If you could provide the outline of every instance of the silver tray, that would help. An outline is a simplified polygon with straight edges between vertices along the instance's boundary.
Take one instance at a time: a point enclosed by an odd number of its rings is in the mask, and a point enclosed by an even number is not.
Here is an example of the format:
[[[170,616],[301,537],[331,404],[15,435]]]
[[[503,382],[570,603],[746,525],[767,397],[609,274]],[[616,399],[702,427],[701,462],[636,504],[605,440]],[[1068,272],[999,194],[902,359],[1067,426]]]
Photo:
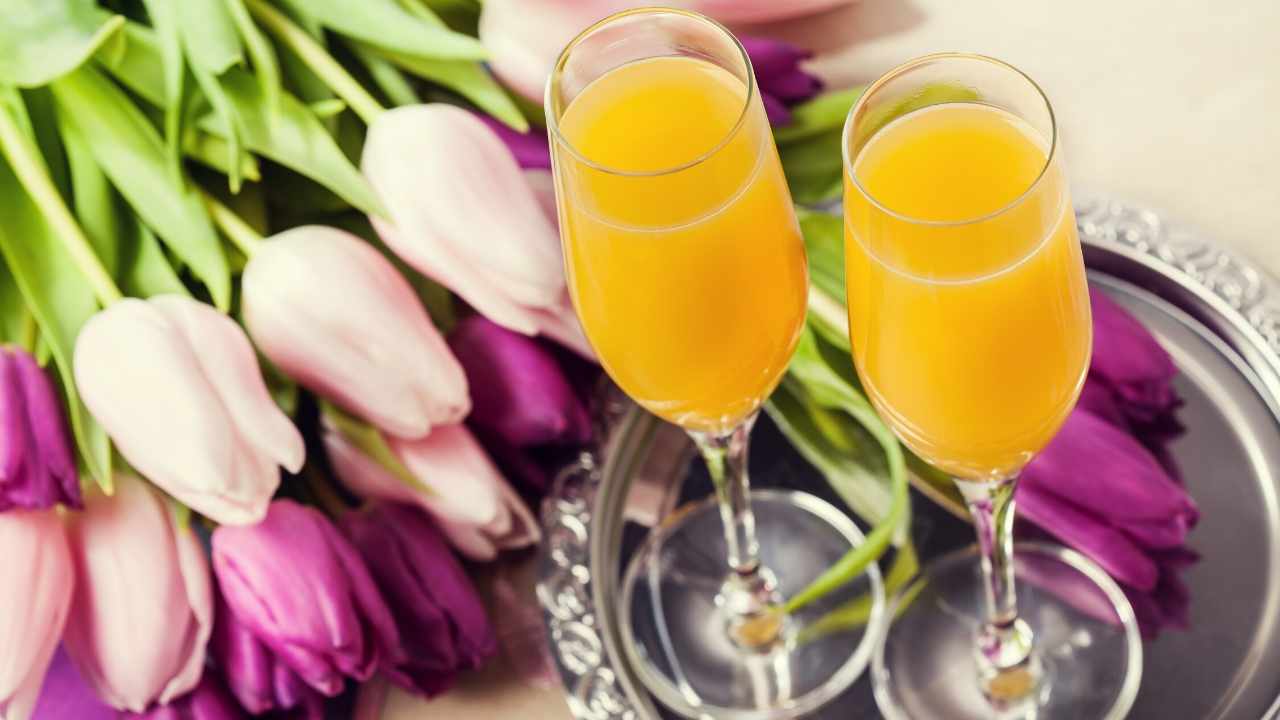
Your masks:
[[[1189,430],[1171,447],[1203,516],[1188,542],[1203,558],[1184,575],[1191,592],[1191,626],[1185,631],[1167,630],[1145,645],[1145,672],[1131,718],[1249,719],[1280,717],[1280,500],[1280,284],[1251,263],[1186,230],[1167,224],[1157,213],[1104,200],[1080,202],[1076,214],[1091,280],[1135,314],[1170,351],[1181,371],[1176,387],[1187,402],[1179,417]],[[616,593],[621,569],[649,526],[679,503],[709,494],[710,486],[683,433],[617,398],[606,409],[607,440],[598,456],[590,454],[561,474],[541,513],[548,539],[541,553],[538,595],[571,710],[581,720],[672,718],[642,689],[619,650]],[[762,421],[752,444],[753,484],[797,487],[834,500],[821,477],[793,452],[772,426]],[[933,556],[971,541],[969,527],[917,494],[913,533],[923,554]],[[866,676],[814,718],[879,717]]]

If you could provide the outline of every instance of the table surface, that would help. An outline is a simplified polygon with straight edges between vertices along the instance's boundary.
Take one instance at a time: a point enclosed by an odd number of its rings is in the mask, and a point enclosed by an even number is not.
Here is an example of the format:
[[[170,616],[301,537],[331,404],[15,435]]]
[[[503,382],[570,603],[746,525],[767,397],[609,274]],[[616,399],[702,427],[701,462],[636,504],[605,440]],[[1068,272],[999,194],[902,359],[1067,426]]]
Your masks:
[[[1019,66],[1042,85],[1055,107],[1068,169],[1077,188],[1152,208],[1244,254],[1280,278],[1280,236],[1272,226],[1280,206],[1280,0],[1236,0],[1221,3],[1187,0],[1074,0],[1070,2],[983,0],[865,0],[820,16],[762,28],[737,28],[743,33],[776,35],[817,51],[812,67],[835,88],[864,83],[910,57],[943,50],[973,51],[995,56]],[[388,720],[435,717],[457,720],[565,720],[570,716],[559,691],[526,687],[500,662],[464,680],[454,691],[427,704],[394,690],[383,715]]]

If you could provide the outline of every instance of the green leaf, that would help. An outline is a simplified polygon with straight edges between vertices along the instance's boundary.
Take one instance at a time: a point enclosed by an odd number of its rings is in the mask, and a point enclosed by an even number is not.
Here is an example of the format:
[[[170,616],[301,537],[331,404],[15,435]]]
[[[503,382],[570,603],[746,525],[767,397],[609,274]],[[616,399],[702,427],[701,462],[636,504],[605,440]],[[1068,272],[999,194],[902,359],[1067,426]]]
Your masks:
[[[109,274],[116,278],[120,236],[120,223],[111,186],[76,127],[63,116],[58,116],[58,124],[66,150],[72,185],[72,204],[77,221],[90,240],[98,257]]]
[[[268,38],[258,29],[246,7],[243,0],[226,0],[227,7],[246,47],[263,95],[269,108],[274,112],[279,106],[281,91],[281,72],[275,52]]]
[[[33,327],[34,320],[32,319],[25,302],[13,278],[4,262],[0,262],[0,343],[13,343],[29,349],[29,328]]]
[[[59,134],[57,115],[52,96],[47,87],[23,90],[21,95],[30,119],[30,126],[28,130],[35,138],[52,180],[64,198],[69,200],[71,193],[67,162],[62,139]]]
[[[336,98],[329,98],[308,103],[308,108],[314,116],[322,120],[328,120],[339,115],[347,109],[346,103],[340,99]]]
[[[278,113],[273,116],[252,76],[242,70],[234,69],[223,75],[223,87],[241,122],[240,131],[249,147],[258,153],[284,165],[326,186],[352,205],[369,214],[386,215],[377,196],[358,169],[349,161],[318,119],[297,99],[287,94],[282,97]],[[202,128],[224,135],[226,131],[219,118],[207,117],[199,121]]]
[[[379,50],[381,55],[408,72],[441,85],[454,91],[486,112],[518,131],[525,132],[530,126],[519,108],[507,93],[482,66],[474,62],[441,60],[421,56]]]
[[[419,482],[394,453],[379,430],[371,425],[345,412],[327,401],[320,400],[322,418],[349,442],[368,457],[376,462],[391,474],[416,492],[433,493],[429,487]]]
[[[76,338],[81,327],[99,309],[93,291],[85,281],[65,248],[4,159],[0,155],[0,251],[18,289],[38,323],[61,377],[74,437],[85,469],[104,488],[111,488],[111,452],[108,437],[80,401],[73,379],[73,356]]]
[[[242,179],[238,171],[239,167],[238,158],[242,148],[240,133],[241,120],[236,114],[236,110],[216,76],[197,69],[193,71],[198,84],[222,123],[222,136],[227,142],[227,160],[229,187],[233,193],[239,190]]]
[[[829,131],[803,140],[779,146],[779,153],[793,198],[797,203],[816,205],[841,196],[843,185],[841,143],[841,134],[837,131]]]
[[[420,99],[410,82],[395,65],[368,47],[352,41],[349,45],[353,53],[365,67],[370,77],[390,103],[394,105],[410,105],[419,103]]]
[[[176,4],[163,0],[143,0],[158,37],[159,52],[162,58],[161,64],[165,117],[163,126],[167,152],[176,178],[180,176],[182,124],[184,116],[183,105],[185,86],[185,61],[182,48],[181,25]],[[129,35],[130,43],[137,42],[135,36]]]
[[[167,172],[163,144],[155,129],[123,91],[92,67],[86,66],[59,79],[52,86],[59,109],[79,130],[99,165],[138,214],[207,287],[218,308],[227,309],[230,301],[230,278],[225,256],[202,203],[191,186],[175,183],[171,173]]]
[[[798,215],[809,261],[810,279],[815,286],[829,295],[843,299],[846,293],[844,276],[843,223],[841,216],[824,213],[799,210]]]
[[[427,19],[438,19],[455,31],[472,36],[477,36],[481,9],[480,0],[399,0],[401,6],[414,15]]]
[[[120,269],[118,278],[122,291],[128,295],[145,298],[165,294],[190,295],[170,264],[154,234],[134,216],[126,220],[126,229],[121,238],[119,254]]]
[[[82,65],[120,30],[125,18],[100,10],[92,0],[7,0],[2,13],[3,20],[0,24],[0,84],[34,87],[42,86]]]
[[[183,0],[174,4],[178,7],[177,18],[182,43],[193,69],[215,76],[220,75],[233,66],[244,64],[244,51],[234,18],[224,0]]]
[[[219,195],[216,198],[225,205],[258,235],[264,237],[270,234],[269,221],[265,195],[261,184],[246,185],[239,193],[228,197]]]
[[[486,51],[477,39],[448,29],[443,23],[431,23],[406,10],[394,0],[362,0],[358,12],[353,12],[349,0],[286,0],[286,5],[300,10],[331,30],[388,50],[441,59],[466,60],[480,60],[486,58]]]
[[[776,143],[782,144],[813,137],[833,130],[841,131],[851,108],[865,90],[865,85],[855,88],[824,93],[792,108],[792,120],[788,125],[778,128],[774,132]]]
[[[229,144],[225,138],[205,132],[193,127],[184,128],[183,152],[194,160],[225,175],[231,175],[231,170],[228,162]],[[261,180],[261,171],[256,156],[242,148],[240,155],[238,172],[242,178],[255,182]]]
[[[124,52],[110,57],[100,52],[96,57],[97,61],[128,88],[158,109],[170,107],[166,61],[161,49],[160,41],[155,31],[148,27],[129,20],[124,26],[122,35],[125,39]]]

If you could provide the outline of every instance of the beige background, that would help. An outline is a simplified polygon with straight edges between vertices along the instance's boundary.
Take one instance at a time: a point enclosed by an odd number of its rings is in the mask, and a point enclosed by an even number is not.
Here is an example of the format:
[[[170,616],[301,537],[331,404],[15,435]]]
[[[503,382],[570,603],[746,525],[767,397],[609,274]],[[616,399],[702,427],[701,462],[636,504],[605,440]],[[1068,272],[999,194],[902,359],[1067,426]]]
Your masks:
[[[1258,261],[1280,278],[1280,236],[1275,227],[1280,211],[1280,0],[1035,0],[866,0],[819,17],[790,22],[768,30],[820,52],[812,66],[835,87],[863,83],[911,56],[945,50],[975,51],[996,56],[1020,66],[1047,90],[1058,116],[1067,160],[1075,185],[1088,191],[1155,208]],[[466,680],[451,694],[426,704],[394,691],[384,713],[387,719],[434,718],[453,720],[562,720],[569,715],[557,691],[531,689],[511,680],[510,671],[500,664]]]

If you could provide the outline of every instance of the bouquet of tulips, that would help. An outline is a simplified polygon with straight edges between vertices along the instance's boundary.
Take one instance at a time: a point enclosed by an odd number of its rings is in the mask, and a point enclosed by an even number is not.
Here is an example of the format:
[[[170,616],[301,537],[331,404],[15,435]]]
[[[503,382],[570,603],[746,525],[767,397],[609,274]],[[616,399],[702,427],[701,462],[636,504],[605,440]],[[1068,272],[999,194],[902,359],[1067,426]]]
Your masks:
[[[484,563],[539,542],[529,503],[546,490],[552,467],[592,435],[586,399],[598,373],[567,299],[539,101],[556,52],[583,26],[632,2],[527,0],[306,0],[13,0],[0,23],[0,540],[0,719],[110,717],[118,713],[217,719],[283,713],[319,718],[328,699],[376,676],[429,697],[496,654],[501,639],[460,561]],[[1088,450],[1103,473],[1123,474],[1079,508],[1058,489],[1081,471],[1047,451],[1024,485],[1024,509],[1041,528],[1092,554],[1138,594],[1174,593],[1194,506],[1156,459],[1172,428],[1171,364],[1145,332],[1118,310],[1099,313],[1097,382],[1061,442],[1069,460]],[[863,398],[848,365],[837,228],[821,215],[804,216],[815,285],[810,329],[790,375],[768,409],[797,446],[876,530],[845,575],[905,538],[906,475],[896,443]],[[827,201],[840,193],[839,128],[858,91],[826,92],[800,65],[806,54],[777,40],[746,39],[795,197],[806,204]],[[768,21],[836,6],[842,1],[689,0],[683,4],[729,22]],[[1177,605],[1152,599],[1152,608],[1176,620]]]

